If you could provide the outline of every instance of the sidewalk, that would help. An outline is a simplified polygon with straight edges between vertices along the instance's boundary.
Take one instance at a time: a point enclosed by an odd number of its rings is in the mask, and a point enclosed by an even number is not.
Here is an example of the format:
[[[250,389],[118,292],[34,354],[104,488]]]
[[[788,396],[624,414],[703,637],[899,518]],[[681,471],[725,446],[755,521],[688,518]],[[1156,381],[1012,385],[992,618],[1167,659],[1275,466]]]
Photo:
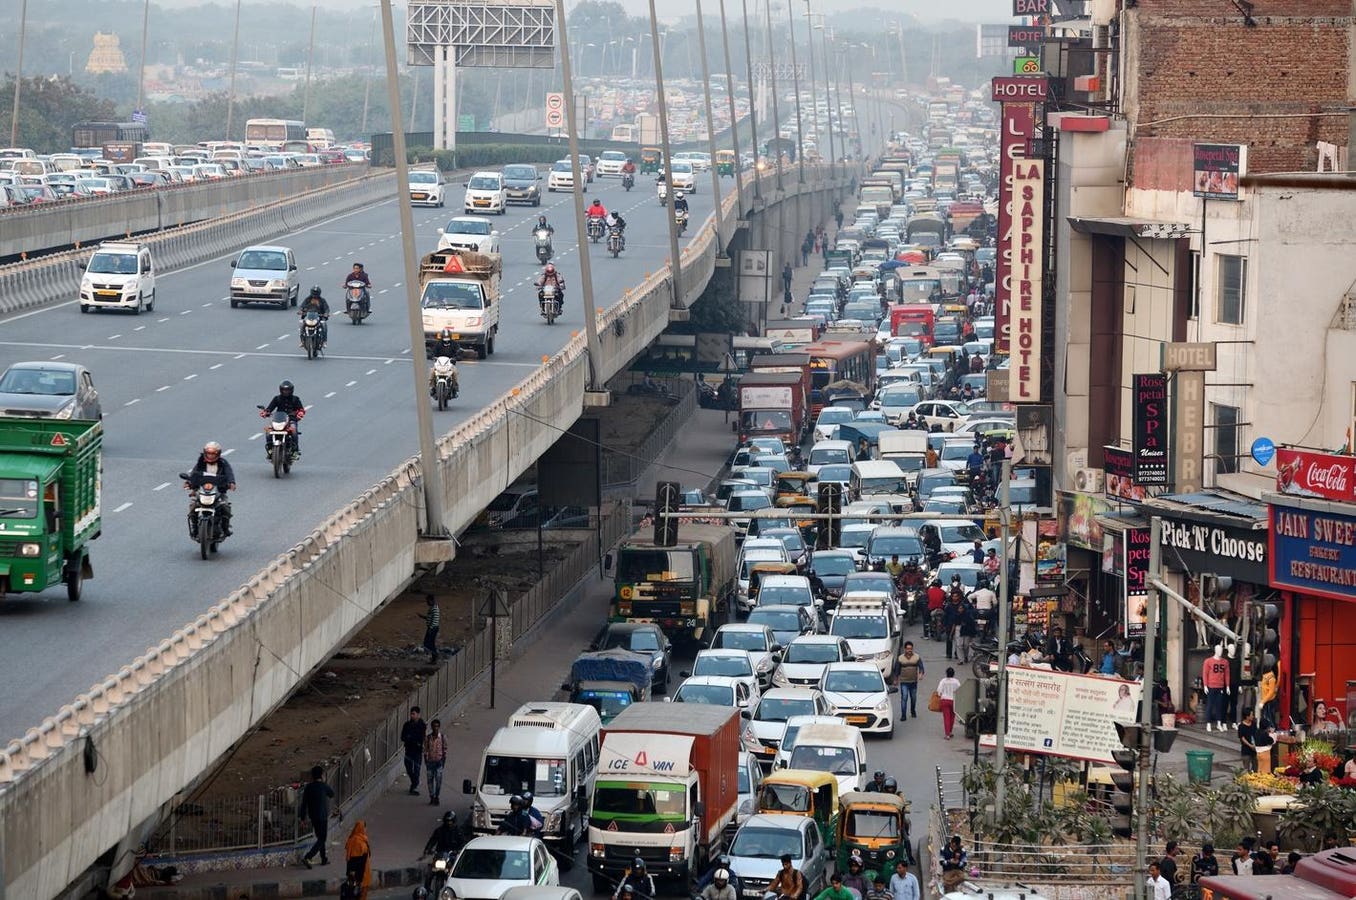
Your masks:
[[[138,896],[200,900],[337,895],[343,872],[343,845],[355,820],[365,820],[372,849],[373,889],[422,884],[423,868],[417,859],[445,809],[456,810],[459,822],[467,821],[469,802],[461,793],[462,779],[476,776],[481,751],[514,709],[529,701],[555,698],[575,656],[587,646],[604,620],[612,585],[597,574],[588,577],[512,651],[512,657],[498,666],[494,708],[489,705],[489,680],[483,676],[473,690],[449,709],[425,712],[425,719],[442,718],[452,751],[444,773],[442,807],[430,807],[425,794],[409,796],[401,760],[396,760],[383,777],[384,783],[359,807],[344,810],[343,820],[332,820],[329,842],[330,866],[309,871],[297,865],[190,874],[174,887],[139,888]],[[689,424],[636,484],[637,497],[653,497],[656,481],[673,480],[704,488],[721,473],[734,442],[720,411],[698,409]]]

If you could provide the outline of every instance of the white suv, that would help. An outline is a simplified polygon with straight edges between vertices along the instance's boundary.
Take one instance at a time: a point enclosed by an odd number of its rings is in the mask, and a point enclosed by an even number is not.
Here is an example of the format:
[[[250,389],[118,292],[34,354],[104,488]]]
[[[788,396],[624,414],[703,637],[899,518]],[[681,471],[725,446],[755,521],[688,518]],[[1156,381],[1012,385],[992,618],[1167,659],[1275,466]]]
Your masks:
[[[483,171],[473,174],[468,181],[464,203],[464,212],[468,214],[476,212],[492,212],[502,215],[506,212],[507,202],[507,192],[502,174],[498,172]]]
[[[149,246],[132,242],[106,242],[101,244],[89,260],[79,288],[79,309],[85,314],[96,308],[129,309],[136,313],[153,310],[155,301],[155,270]]]

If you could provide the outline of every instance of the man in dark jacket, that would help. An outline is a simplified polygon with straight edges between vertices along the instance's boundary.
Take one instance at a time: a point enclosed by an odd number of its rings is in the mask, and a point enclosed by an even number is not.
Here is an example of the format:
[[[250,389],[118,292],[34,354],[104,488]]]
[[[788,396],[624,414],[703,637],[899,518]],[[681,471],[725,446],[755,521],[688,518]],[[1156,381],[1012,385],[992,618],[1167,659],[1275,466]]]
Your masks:
[[[215,441],[209,441],[205,445],[190,473],[190,479],[184,484],[187,491],[194,492],[205,482],[209,481],[216,485],[219,491],[220,499],[218,508],[221,514],[225,535],[230,535],[231,510],[228,493],[236,488],[235,477],[231,465],[223,455],[220,444]],[[197,520],[194,514],[197,504],[196,496],[190,496],[189,523],[190,534],[196,538]]]
[[[275,410],[280,410],[288,414],[294,420],[293,439],[293,451],[296,456],[300,456],[299,437],[300,433],[299,420],[304,417],[306,410],[304,403],[295,394],[293,382],[285,380],[279,384],[278,393],[260,413],[261,417],[268,418]]]
[[[1071,671],[1071,657],[1072,649],[1068,638],[1064,637],[1061,626],[1055,626],[1052,630],[1046,645],[1045,654],[1050,661],[1052,668],[1059,671]]]
[[[400,738],[404,749],[404,767],[410,780],[409,795],[418,795],[424,742],[427,732],[427,723],[422,719],[420,706],[413,706],[410,711],[410,718],[402,727]]]
[[[450,810],[444,813],[440,824],[431,834],[423,850],[424,857],[431,855],[436,859],[444,854],[457,850],[463,843],[460,830],[456,825],[456,814]],[[431,889],[434,868],[430,865],[423,881],[425,890]]]
[[[324,771],[322,767],[316,766],[311,769],[311,781],[303,788],[298,806],[298,817],[303,824],[310,820],[316,839],[313,845],[301,859],[307,869],[312,868],[310,860],[319,853],[321,865],[328,865],[329,861],[326,849],[330,811],[330,801],[334,796],[334,791],[324,782]]]

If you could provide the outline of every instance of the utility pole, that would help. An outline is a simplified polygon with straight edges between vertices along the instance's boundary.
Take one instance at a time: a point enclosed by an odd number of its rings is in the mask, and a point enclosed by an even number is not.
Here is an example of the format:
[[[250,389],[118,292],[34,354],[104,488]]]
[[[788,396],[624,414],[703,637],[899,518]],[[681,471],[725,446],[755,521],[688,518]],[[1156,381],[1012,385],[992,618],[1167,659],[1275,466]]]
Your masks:
[[[815,69],[813,40],[814,22],[811,10],[810,0],[805,0],[805,15],[807,34],[807,52],[810,93],[813,98],[815,90]],[[811,125],[810,132],[814,138],[818,149],[821,139],[818,124],[817,109],[818,103],[814,102],[810,113]],[[828,97],[826,93],[825,97],[826,109],[828,108]],[[824,62],[827,77],[827,58]],[[792,32],[792,39],[794,45],[794,26]]]
[[[998,772],[995,788],[995,819],[1001,819],[1005,800],[1005,772],[1006,764],[1005,741],[1007,706],[1007,654],[1005,649],[1010,621],[1010,590],[1009,567],[1011,535],[1012,528],[1010,496],[1011,460],[1003,460],[1000,471],[999,515],[1001,524],[1000,539],[1000,561],[997,633],[998,659],[998,693],[995,732],[995,765]]]
[[[307,55],[307,63],[302,116],[303,125],[308,121],[309,105],[313,65],[313,58],[315,43],[316,20],[318,5],[313,5],[312,10],[309,45]],[[413,283],[417,285],[417,280]]]
[[[596,365],[601,356],[601,348],[598,340],[594,290],[584,205],[581,201],[573,203],[577,237],[580,278],[583,292],[582,303],[589,361],[589,390],[601,388],[596,379]],[[572,62],[569,55],[564,0],[555,0],[563,83],[567,121],[568,140],[574,185],[584,185],[583,174],[580,170],[580,159],[575,97],[572,76]]]
[[[655,0],[649,0],[650,25],[660,121],[661,143],[670,205],[667,209],[668,229],[671,258],[672,299],[670,308],[681,308],[683,295],[682,290],[682,272],[676,220],[671,211],[676,195],[671,176],[672,159],[662,64],[662,51],[659,39]],[[564,0],[557,0],[560,5]]]
[[[141,40],[141,55],[139,67],[138,88],[137,100],[135,109],[138,113],[143,111],[144,85],[145,77],[146,59],[148,44],[149,0],[145,0],[143,7],[143,18]]]
[[[739,148],[738,125],[735,100],[735,92],[729,46],[728,27],[726,21],[725,0],[719,0],[727,93],[727,97],[731,127],[731,137],[734,156],[734,180],[736,189],[738,209],[738,218],[742,219],[747,217],[747,207],[742,183],[741,160]],[[750,120],[752,123],[754,114],[752,96],[750,94]]]
[[[787,1],[788,22],[788,38],[790,43],[793,87],[795,98],[797,141],[798,145],[796,158],[798,167],[798,182],[803,185],[805,181],[804,164],[804,155],[805,135],[802,121],[801,94],[799,90],[799,76],[794,28],[794,16],[791,6],[791,0]]]
[[[24,49],[26,34],[26,22],[27,0],[22,0],[19,33],[19,41],[13,98],[11,123],[10,146],[18,146],[18,123],[22,78]]]
[[[708,151],[711,157],[709,169],[712,183],[713,206],[715,211],[716,247],[718,256],[725,257],[725,245],[721,238],[720,229],[721,198],[720,191],[720,179],[716,157],[717,149],[716,145],[711,95],[709,67],[704,32],[704,22],[701,0],[695,0],[696,14],[706,119],[708,131]],[[731,122],[732,135],[738,123],[732,117]]]
[[[228,104],[224,139],[230,141],[233,123],[233,112],[236,95],[236,81],[238,60],[239,32],[242,0],[236,0],[234,22],[234,35],[232,45],[230,78],[228,96]]]
[[[751,30],[748,14],[748,0],[741,0],[742,6],[746,56],[747,82],[749,98],[750,121],[754,163],[753,196],[755,201],[761,200],[761,190],[757,164],[760,154],[757,123],[757,101],[756,101],[750,36]],[[721,0],[723,10],[724,0]]]
[[[401,224],[406,304],[412,359],[411,371],[419,436],[421,468],[425,515],[424,534],[430,536],[446,536],[441,473],[433,431],[433,421],[424,370],[419,360],[424,343],[419,291],[419,274],[415,230],[409,193],[409,171],[405,133],[399,93],[399,80],[391,0],[381,0],[381,6],[388,98],[392,125],[393,151],[397,177],[396,200]]]

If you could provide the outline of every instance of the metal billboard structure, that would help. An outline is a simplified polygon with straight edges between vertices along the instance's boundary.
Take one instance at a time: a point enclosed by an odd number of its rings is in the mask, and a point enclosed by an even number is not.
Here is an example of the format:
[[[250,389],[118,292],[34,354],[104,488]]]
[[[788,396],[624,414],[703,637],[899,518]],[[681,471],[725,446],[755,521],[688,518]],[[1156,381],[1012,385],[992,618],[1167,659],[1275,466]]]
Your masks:
[[[456,69],[460,67],[553,68],[555,64],[556,28],[554,0],[499,0],[495,2],[468,2],[464,0],[417,0],[409,5],[407,19],[407,65],[432,66],[434,70],[434,146],[441,150],[455,147],[456,113]]]

